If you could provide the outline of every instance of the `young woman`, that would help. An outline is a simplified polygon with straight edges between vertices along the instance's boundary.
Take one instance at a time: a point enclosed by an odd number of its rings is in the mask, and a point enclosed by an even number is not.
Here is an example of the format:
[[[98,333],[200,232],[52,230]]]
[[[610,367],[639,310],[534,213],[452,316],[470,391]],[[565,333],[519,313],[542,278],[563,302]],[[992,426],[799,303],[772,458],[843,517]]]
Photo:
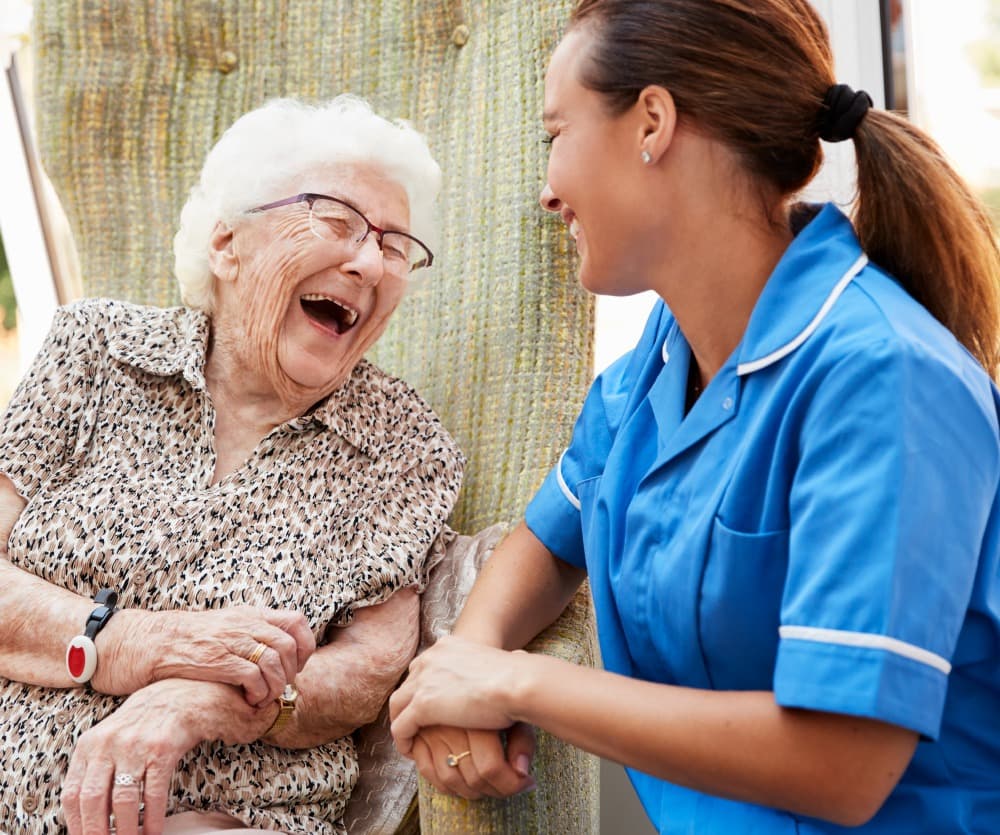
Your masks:
[[[507,794],[530,787],[530,724],[626,765],[650,817],[662,833],[821,833],[855,825],[870,833],[988,832],[1000,821],[1000,520],[997,509],[1000,457],[995,373],[1000,359],[999,255],[986,214],[927,137],[892,113],[872,110],[869,96],[836,83],[826,31],[808,0],[581,0],[546,75],[544,124],[553,146],[541,205],[563,217],[580,250],[580,282],[592,292],[619,295],[653,289],[660,298],[636,347],[595,381],[567,450],[527,509],[526,519],[489,561],[452,636],[418,658],[391,702],[397,744],[439,788],[470,797]],[[515,651],[557,616],[586,575],[593,589],[605,672]],[[822,163],[822,141],[853,140],[858,159],[858,199],[852,222],[834,206],[809,207],[794,201]],[[508,729],[505,751],[496,730]]]

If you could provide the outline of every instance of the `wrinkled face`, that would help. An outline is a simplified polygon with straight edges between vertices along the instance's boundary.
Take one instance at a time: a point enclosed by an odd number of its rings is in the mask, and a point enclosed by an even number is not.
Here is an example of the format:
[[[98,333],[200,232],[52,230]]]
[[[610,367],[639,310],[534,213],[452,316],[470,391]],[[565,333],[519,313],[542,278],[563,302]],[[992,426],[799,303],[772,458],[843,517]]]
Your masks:
[[[235,269],[229,278],[215,269],[218,281],[216,321],[242,323],[244,346],[235,346],[245,359],[268,379],[285,402],[321,398],[342,384],[367,350],[383,332],[390,317],[405,294],[407,279],[385,273],[376,235],[371,232],[362,245],[316,237],[310,228],[308,203],[300,202],[242,216],[233,226],[231,243]],[[321,193],[347,201],[380,228],[404,231],[409,229],[409,207],[405,189],[368,164],[343,164],[312,173],[291,185],[286,196],[302,192]]]
[[[596,293],[623,295],[647,289],[643,283],[640,253],[644,241],[636,234],[635,219],[638,208],[636,176],[640,174],[638,134],[628,113],[618,116],[609,113],[600,95],[582,86],[578,80],[592,37],[586,29],[572,29],[552,54],[545,81],[543,125],[551,140],[546,186],[539,198],[544,209],[562,214],[581,254],[579,279],[585,288]]]

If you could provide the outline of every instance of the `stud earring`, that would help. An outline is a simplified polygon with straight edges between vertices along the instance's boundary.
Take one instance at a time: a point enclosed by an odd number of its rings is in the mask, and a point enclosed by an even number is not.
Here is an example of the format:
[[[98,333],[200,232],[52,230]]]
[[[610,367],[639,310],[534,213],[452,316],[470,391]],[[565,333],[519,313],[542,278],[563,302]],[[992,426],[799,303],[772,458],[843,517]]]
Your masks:
[[[641,158],[643,163],[647,165],[651,163],[652,159],[651,154],[646,150],[641,151]]]

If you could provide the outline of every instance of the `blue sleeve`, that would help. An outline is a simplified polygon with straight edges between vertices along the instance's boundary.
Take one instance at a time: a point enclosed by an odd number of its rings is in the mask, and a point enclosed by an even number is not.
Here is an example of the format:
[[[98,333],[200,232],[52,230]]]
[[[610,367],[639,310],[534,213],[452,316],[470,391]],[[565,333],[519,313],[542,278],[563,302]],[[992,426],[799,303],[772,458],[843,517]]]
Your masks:
[[[526,524],[552,554],[563,560],[581,568],[585,567],[580,504],[575,488],[581,481],[601,476],[612,440],[602,389],[607,375],[613,368],[594,381],[575,425],[570,444],[544,481],[541,487],[528,505],[525,516]]]
[[[937,357],[919,347],[886,343],[843,359],[824,378],[802,423],[798,466],[790,497],[789,570],[783,595],[779,647],[774,677],[775,696],[780,705],[865,716],[913,729],[932,739],[939,731],[953,654],[967,610],[1000,471],[997,413],[989,380],[969,362]]]
[[[600,374],[592,385],[574,429],[571,442],[528,506],[525,518],[526,524],[551,552],[560,558],[579,567],[585,567],[580,508],[576,485],[586,480],[602,475],[609,451],[618,428],[645,393],[646,389],[663,367],[662,351],[666,335],[675,324],[673,317],[662,301],[656,301],[634,350],[626,354]]]

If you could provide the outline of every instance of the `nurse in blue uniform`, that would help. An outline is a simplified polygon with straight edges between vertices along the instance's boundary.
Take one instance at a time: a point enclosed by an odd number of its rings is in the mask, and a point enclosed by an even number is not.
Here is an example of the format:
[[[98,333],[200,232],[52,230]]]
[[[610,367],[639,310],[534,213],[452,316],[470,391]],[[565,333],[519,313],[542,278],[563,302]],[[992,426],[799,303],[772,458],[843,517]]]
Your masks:
[[[863,833],[1000,833],[1000,433],[995,375],[1000,357],[1000,255],[983,209],[925,136],[896,115],[871,109],[868,95],[835,83],[827,34],[807,0],[582,0],[551,60],[546,79],[544,125],[553,142],[542,206],[563,216],[580,252],[580,280],[591,292],[621,295],[651,289],[661,296],[635,348],[595,380],[568,446],[514,531],[489,560],[452,635],[418,658],[390,704],[397,744],[438,788],[468,797],[499,796],[531,788],[532,725],[626,766],[651,820],[663,833],[828,833],[855,826]],[[592,586],[605,671],[516,651],[560,614],[585,576]],[[796,204],[794,197],[821,164],[821,141],[853,140],[858,160],[858,200],[852,220],[835,207]]]

